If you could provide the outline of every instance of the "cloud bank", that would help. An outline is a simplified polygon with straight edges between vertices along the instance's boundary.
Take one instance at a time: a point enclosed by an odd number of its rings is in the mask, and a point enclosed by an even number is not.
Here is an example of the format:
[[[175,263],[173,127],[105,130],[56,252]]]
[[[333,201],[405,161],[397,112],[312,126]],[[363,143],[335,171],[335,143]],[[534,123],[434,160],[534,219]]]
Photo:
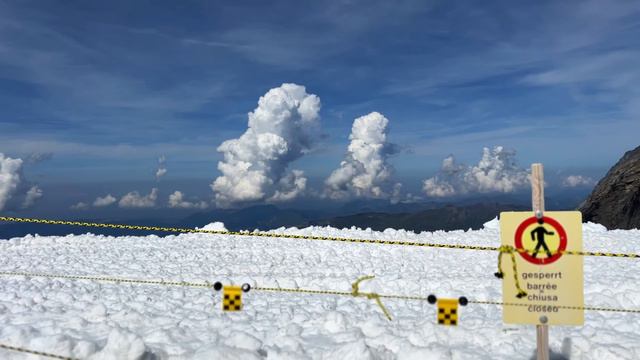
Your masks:
[[[208,207],[207,203],[203,201],[197,202],[189,202],[184,199],[184,194],[180,191],[175,191],[174,193],[170,194],[168,204],[169,202],[169,207],[173,208],[190,209],[204,209]]]
[[[104,207],[109,206],[113,204],[118,200],[110,194],[109,194],[104,197],[99,197],[93,202],[93,206],[96,207]]]
[[[564,179],[562,183],[564,187],[571,187],[590,186],[595,184],[595,182],[592,178],[579,175],[570,175]]]
[[[53,153],[51,152],[35,152],[30,154],[29,154],[26,160],[27,163],[32,164],[36,164],[44,162],[49,161],[53,158]]]
[[[217,164],[222,175],[210,185],[215,194],[216,204],[220,207],[228,207],[240,203],[256,202],[265,200],[271,202],[291,200],[303,193],[306,187],[306,179],[302,171],[296,170],[287,172],[290,163],[298,159],[311,149],[313,136],[319,120],[320,100],[316,95],[306,93],[305,87],[294,84],[284,84],[270,90],[260,98],[256,109],[248,114],[248,129],[238,138],[225,141],[217,149],[225,158]]]
[[[453,154],[443,160],[441,169],[439,173],[423,182],[423,190],[429,197],[445,197],[477,192],[481,193],[496,192],[509,193],[529,185],[530,181],[528,172],[517,166],[515,159],[515,151],[505,149],[501,146],[496,146],[491,150],[485,147],[481,159],[477,165],[471,166],[456,163]]]
[[[26,182],[22,173],[23,160],[18,158],[14,159],[6,156],[0,152],[0,210],[7,208],[16,208],[20,207],[20,201],[22,201],[22,208],[27,208],[33,205],[43,194],[42,190],[37,186],[31,186]]]
[[[141,196],[137,191],[130,192],[121,198],[119,202],[119,207],[124,208],[150,208],[155,206],[158,195],[158,188],[153,188],[150,194],[145,196]]]
[[[325,194],[332,199],[346,199],[352,197],[379,198],[386,198],[399,196],[401,184],[392,184],[393,168],[387,161],[389,156],[396,152],[395,146],[387,142],[388,119],[378,112],[373,112],[367,115],[355,119],[349,139],[351,140],[347,153],[339,168],[333,171],[325,181]]]

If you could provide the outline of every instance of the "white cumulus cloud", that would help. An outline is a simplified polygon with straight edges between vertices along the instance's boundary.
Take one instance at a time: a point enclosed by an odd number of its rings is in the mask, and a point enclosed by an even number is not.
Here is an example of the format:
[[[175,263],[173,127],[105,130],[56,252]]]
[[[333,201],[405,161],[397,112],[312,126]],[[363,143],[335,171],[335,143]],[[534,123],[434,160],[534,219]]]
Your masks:
[[[165,165],[166,161],[166,158],[163,154],[158,160],[158,168],[155,175],[156,176],[156,180],[158,181],[167,173],[167,169]]]
[[[158,168],[156,172],[156,179],[158,179],[158,180],[162,177],[167,173],[167,169],[165,168]]]
[[[35,201],[43,196],[43,191],[37,186],[33,186],[27,191],[22,207],[24,208],[28,208],[32,206],[35,202]]]
[[[130,192],[121,198],[119,202],[119,206],[123,208],[149,208],[155,206],[158,195],[158,188],[153,188],[150,194],[145,196],[141,196],[137,191]]]
[[[267,199],[267,201],[274,202],[282,202],[291,200],[303,193],[306,188],[307,179],[304,176],[304,172],[300,170],[293,170],[281,178],[278,183],[277,189],[273,195]]]
[[[580,175],[571,175],[566,177],[563,181],[563,186],[566,187],[570,187],[589,186],[594,184],[595,183],[593,179],[589,177],[585,177]]]
[[[203,201],[197,202],[191,202],[184,199],[184,194],[180,191],[176,191],[169,195],[169,207],[174,208],[191,209],[195,208],[200,209],[204,209],[208,207],[207,203]]]
[[[453,154],[443,160],[441,169],[439,173],[423,182],[423,191],[430,197],[444,197],[477,192],[481,193],[496,192],[508,193],[530,185],[529,175],[527,171],[517,166],[515,159],[515,151],[506,149],[501,146],[497,146],[492,149],[484,147],[482,157],[478,164],[473,166],[468,166],[461,164],[456,164]]]
[[[70,208],[74,210],[82,210],[87,209],[89,205],[87,203],[83,202],[78,202],[78,203],[71,206]]]
[[[305,87],[294,84],[285,84],[270,90],[260,98],[256,109],[248,114],[248,129],[238,138],[225,141],[217,149],[225,158],[217,164],[221,174],[211,185],[215,195],[216,204],[221,207],[228,207],[238,203],[266,200],[271,202],[291,200],[303,193],[306,187],[306,179],[302,171],[288,171],[289,164],[310,150],[319,119],[320,99],[315,95],[307,93]]]
[[[367,115],[355,119],[349,139],[351,140],[347,153],[339,168],[333,171],[325,181],[325,194],[332,199],[344,199],[352,197],[381,198],[388,198],[392,196],[397,199],[402,185],[392,183],[393,168],[388,162],[388,156],[395,152],[395,146],[387,142],[388,119],[378,112],[373,112]]]
[[[107,195],[103,197],[97,197],[93,203],[94,208],[95,207],[105,207],[114,204],[118,200],[110,194]]]
[[[22,171],[24,161],[19,158],[13,159],[0,152],[0,210],[7,208],[27,208],[33,205],[38,198],[42,197],[43,191],[37,186],[29,184],[24,178]]]
[[[14,159],[7,157],[2,153],[0,153],[0,210],[3,210],[7,203],[15,194],[21,182],[21,172],[23,161],[20,159]]]

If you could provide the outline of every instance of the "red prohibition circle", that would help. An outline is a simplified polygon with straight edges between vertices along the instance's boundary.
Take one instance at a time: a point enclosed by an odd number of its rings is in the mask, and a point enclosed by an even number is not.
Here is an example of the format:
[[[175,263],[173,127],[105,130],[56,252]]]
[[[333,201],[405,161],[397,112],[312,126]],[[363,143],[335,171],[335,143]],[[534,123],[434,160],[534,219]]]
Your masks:
[[[543,221],[553,227],[557,232],[560,239],[560,243],[556,253],[552,257],[539,259],[534,257],[526,251],[518,252],[525,260],[533,264],[544,265],[550,264],[558,260],[563,255],[563,251],[565,251],[567,246],[567,236],[565,231],[559,222],[549,217],[543,216]],[[535,217],[531,217],[523,221],[518,227],[515,234],[515,248],[518,250],[524,250],[522,243],[522,236],[525,230],[528,226],[537,222],[539,220]]]

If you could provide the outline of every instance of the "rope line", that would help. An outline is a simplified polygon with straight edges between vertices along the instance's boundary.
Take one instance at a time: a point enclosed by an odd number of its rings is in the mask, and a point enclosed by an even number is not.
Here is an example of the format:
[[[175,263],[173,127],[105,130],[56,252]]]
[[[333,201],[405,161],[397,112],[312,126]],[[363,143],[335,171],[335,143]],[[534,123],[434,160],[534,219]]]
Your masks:
[[[444,244],[389,240],[381,240],[337,237],[285,234],[280,234],[267,232],[233,231],[224,231],[169,227],[147,226],[72,221],[0,216],[0,221],[9,222],[31,223],[85,227],[134,230],[155,231],[174,233],[198,233],[219,235],[240,236],[250,236],[272,238],[301,239],[320,241],[329,241],[351,243],[360,243],[382,245],[390,245],[420,247],[486,251],[500,251],[500,247],[453,244]],[[565,250],[565,251],[556,252],[570,255],[629,258],[640,259],[640,254],[628,253],[590,252]],[[530,251],[520,248],[514,250],[520,253],[527,253]]]
[[[213,288],[213,284],[206,282],[190,282],[168,281],[149,280],[131,279],[108,277],[67,275],[34,273],[22,272],[10,272],[0,271],[0,276],[14,276],[37,277],[95,281],[100,282],[102,281],[120,283],[134,283],[150,285],[173,286],[181,286],[203,288]],[[358,282],[372,277],[365,277],[357,280],[352,286],[352,291],[325,290],[296,288],[264,287],[257,286],[252,288],[253,291],[295,293],[315,295],[329,295],[355,297],[353,288]],[[357,296],[363,296],[372,299],[392,299],[416,301],[428,301],[428,297],[391,294],[361,293],[358,289]],[[640,314],[640,309],[632,309],[601,307],[579,306],[571,306],[551,305],[562,309],[594,311],[630,313],[636,313]],[[504,306],[549,306],[549,304],[539,304],[533,303],[529,304],[482,300],[468,300],[469,303]],[[390,317],[386,311],[385,316]],[[380,306],[381,300],[379,306],[383,309],[385,306]]]
[[[62,356],[54,354],[38,351],[28,349],[19,347],[12,346],[4,344],[0,344],[0,348],[7,350],[15,351],[20,352],[47,357],[56,359],[67,360],[76,360],[76,359],[69,357]]]

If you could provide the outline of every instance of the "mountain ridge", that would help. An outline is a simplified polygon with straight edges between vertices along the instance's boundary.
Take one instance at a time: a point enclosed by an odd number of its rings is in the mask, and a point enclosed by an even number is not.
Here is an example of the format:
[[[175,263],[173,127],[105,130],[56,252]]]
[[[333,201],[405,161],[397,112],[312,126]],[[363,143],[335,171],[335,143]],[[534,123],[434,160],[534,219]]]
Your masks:
[[[598,183],[591,194],[581,205],[579,209],[583,214],[583,220],[599,223],[610,229],[625,229],[640,228],[640,146],[632,150],[626,152],[623,156]]]

